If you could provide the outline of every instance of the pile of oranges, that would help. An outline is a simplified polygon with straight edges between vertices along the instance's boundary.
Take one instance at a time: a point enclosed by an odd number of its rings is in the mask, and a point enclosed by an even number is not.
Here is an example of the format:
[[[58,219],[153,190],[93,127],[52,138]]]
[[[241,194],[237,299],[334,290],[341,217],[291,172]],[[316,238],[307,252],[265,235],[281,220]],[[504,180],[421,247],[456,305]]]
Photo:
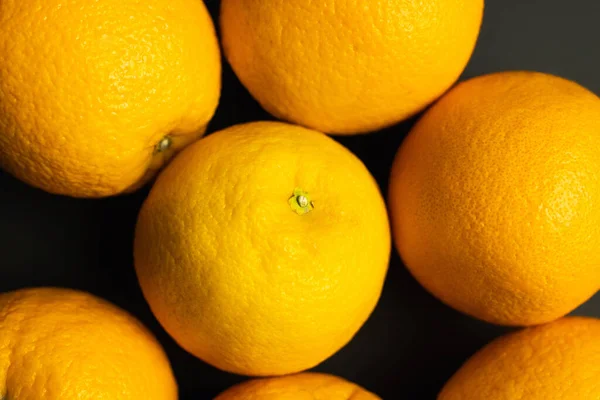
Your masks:
[[[493,341],[464,364],[440,391],[439,400],[600,399],[600,319],[565,316],[600,290],[600,98],[580,85],[560,77],[532,71],[507,71],[481,76],[456,84],[476,45],[484,10],[483,0],[320,0],[221,0],[220,35],[201,0],[0,0],[0,166],[18,179],[55,195],[88,198],[117,196],[153,185],[138,217],[133,248],[134,267],[144,296],[161,326],[183,349],[220,370],[254,378],[221,393],[216,400],[380,399],[368,389],[335,376],[308,372],[348,344],[378,305],[394,244],[411,275],[428,291],[451,308],[492,324],[525,328]],[[0,400],[110,399],[176,400],[179,392],[167,357],[156,338],[134,316],[91,294],[64,288],[36,287],[0,294]],[[399,149],[392,166],[387,200],[363,162],[331,136],[367,134],[396,124],[424,111]],[[280,121],[257,121],[207,133],[221,96],[221,50],[238,78],[260,105]]]

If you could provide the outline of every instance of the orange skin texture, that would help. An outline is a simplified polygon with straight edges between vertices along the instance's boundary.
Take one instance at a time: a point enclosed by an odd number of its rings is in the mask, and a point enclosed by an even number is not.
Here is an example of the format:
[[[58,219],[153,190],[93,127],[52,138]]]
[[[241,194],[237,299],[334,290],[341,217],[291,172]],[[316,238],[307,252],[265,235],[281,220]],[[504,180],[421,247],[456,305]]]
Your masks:
[[[311,368],[335,353],[352,338],[373,310],[380,296],[391,250],[391,240],[386,209],[377,184],[361,161],[345,148],[324,134],[283,123],[259,122],[235,126],[202,139],[178,155],[158,178],[139,215],[135,241],[135,266],[143,292],[158,320],[177,342],[189,352],[220,369],[244,375],[267,376],[294,373]],[[296,187],[306,191],[314,203],[314,209],[303,215],[298,215],[288,203]]]
[[[303,373],[281,377],[250,380],[237,385],[217,396],[214,400],[381,400],[381,398],[352,383],[341,378],[330,375],[318,373]]]
[[[148,330],[138,321],[126,312],[103,300],[86,293],[56,288],[34,288],[0,294],[0,398],[10,400],[99,400],[120,399],[143,400],[177,400],[177,387],[168,360],[160,345]]]
[[[449,305],[467,314],[496,324],[511,325],[530,325],[548,322],[564,316],[595,294],[600,285],[600,98],[577,84],[548,74],[524,72],[507,72],[483,76],[461,83],[432,107],[416,125],[399,150],[392,169],[389,200],[395,243],[408,269],[427,290]]]
[[[239,79],[264,108],[276,117],[327,133],[340,134],[354,134],[372,131],[392,125],[417,113],[445,92],[459,77],[471,56],[479,33],[484,7],[483,0],[331,0],[311,1],[299,0],[222,0],[220,22],[224,52]]]
[[[150,0],[141,2],[134,0],[73,1],[51,0],[1,0],[0,5],[0,161],[0,166],[27,183],[50,192],[79,197],[104,197],[135,189],[150,178],[178,150],[202,135],[217,106],[220,93],[220,53],[213,23],[202,1],[193,0]],[[168,151],[156,153],[156,146],[167,134],[174,140]]]
[[[504,336],[492,342],[470,358],[448,382],[440,393],[438,400],[595,400],[600,399],[600,320],[595,318],[567,317],[546,325],[530,328]]]

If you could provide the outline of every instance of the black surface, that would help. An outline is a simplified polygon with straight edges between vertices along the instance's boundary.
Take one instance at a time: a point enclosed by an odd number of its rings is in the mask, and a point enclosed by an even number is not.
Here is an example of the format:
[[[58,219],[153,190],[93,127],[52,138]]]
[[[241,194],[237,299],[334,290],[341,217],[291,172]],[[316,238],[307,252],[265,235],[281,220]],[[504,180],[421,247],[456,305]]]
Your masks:
[[[147,188],[130,196],[100,200],[79,200],[47,194],[28,187],[0,171],[0,252],[1,256],[0,291],[34,286],[49,285],[83,289],[108,299],[133,313],[154,331],[167,350],[180,386],[181,400],[210,399],[223,390],[244,378],[220,372],[181,350],[167,335],[152,316],[139,290],[132,264],[133,229],[138,210],[147,193]],[[446,307],[426,293],[409,275],[394,252],[382,299],[371,318],[350,344],[316,369],[346,377],[370,389],[386,399],[433,399],[443,384],[465,359],[486,343],[507,330],[474,320]],[[480,39],[473,57],[462,79],[490,72],[513,69],[535,70],[557,74],[576,81],[600,95],[600,0],[488,0]],[[391,163],[396,150],[414,120],[372,135],[339,139],[365,162],[385,192]],[[224,68],[224,88],[221,104],[210,128],[211,132],[237,123],[271,118],[253,101],[225,63]],[[576,314],[600,317],[600,294],[578,310]],[[218,0],[205,0],[214,16],[218,14]]]

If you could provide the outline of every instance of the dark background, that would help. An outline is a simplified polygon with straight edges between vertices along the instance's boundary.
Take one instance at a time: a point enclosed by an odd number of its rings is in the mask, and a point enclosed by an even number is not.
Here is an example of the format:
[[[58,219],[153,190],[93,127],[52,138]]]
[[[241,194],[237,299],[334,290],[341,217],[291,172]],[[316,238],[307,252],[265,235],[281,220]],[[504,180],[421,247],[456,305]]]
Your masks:
[[[223,390],[244,378],[220,372],[181,350],[166,334],[153,317],[140,292],[132,264],[133,230],[138,210],[148,192],[146,188],[132,195],[100,200],[80,200],[50,195],[26,186],[0,171],[0,291],[44,285],[78,288],[106,298],[135,314],[154,332],[166,348],[180,387],[181,400],[208,400]],[[374,314],[352,342],[315,370],[336,374],[361,384],[386,399],[434,399],[437,392],[463,361],[485,344],[508,330],[474,320],[448,308],[429,295],[411,278],[394,251],[383,295]],[[576,81],[600,95],[600,0],[487,0],[484,21],[478,44],[472,59],[461,79],[495,71],[523,69],[553,73]],[[396,151],[415,119],[375,134],[338,139],[363,160],[386,192],[389,170]],[[221,104],[209,130],[213,132],[237,123],[272,118],[256,104],[224,61],[224,85]],[[578,310],[576,314],[600,317],[600,293]],[[216,21],[219,0],[205,0]]]

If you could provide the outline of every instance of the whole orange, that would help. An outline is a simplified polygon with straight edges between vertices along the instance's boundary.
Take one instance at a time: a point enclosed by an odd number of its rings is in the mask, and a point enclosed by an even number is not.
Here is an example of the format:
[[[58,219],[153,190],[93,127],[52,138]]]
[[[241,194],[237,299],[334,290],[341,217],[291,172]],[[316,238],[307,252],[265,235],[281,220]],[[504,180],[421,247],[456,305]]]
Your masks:
[[[351,1],[341,0],[222,0],[221,5],[221,27],[224,51],[237,76],[264,108],[277,117],[328,133],[351,134],[371,131],[394,124],[420,111],[442,94],[455,82],[468,62],[477,40],[483,13],[483,0],[355,0]]]
[[[440,394],[437,400],[513,400],[517,399],[538,400],[591,400],[600,399],[600,320],[592,318],[568,317],[549,324],[526,329],[497,339],[485,347],[468,360],[448,382]]]
[[[600,98],[579,85],[559,77],[533,72],[506,72],[483,76],[462,83],[445,96],[424,115],[401,146],[393,166],[389,199],[396,245],[407,267],[425,288],[451,306],[470,315],[498,324],[527,325],[547,322],[565,315],[596,293],[600,285]]]
[[[128,313],[105,301],[86,293],[71,290],[54,288],[34,288],[0,294],[0,398],[11,400],[86,400],[113,399],[146,400],[177,400],[177,387],[168,360],[160,345],[146,328]]]
[[[282,377],[250,380],[237,385],[217,396],[214,400],[313,400],[317,399],[330,400],[381,400],[379,397],[344,379],[330,375],[318,373],[303,373]]]
[[[134,189],[150,178],[176,151],[201,135],[216,109],[220,91],[220,52],[212,21],[202,1],[194,0],[107,0],[99,1],[77,0],[2,0],[0,7],[0,143],[0,165],[25,182],[50,192],[81,197],[96,197],[112,195]]]
[[[391,241],[385,204],[376,183],[362,162],[349,151],[326,135],[296,126],[272,122],[260,122],[235,126],[202,139],[178,155],[158,178],[140,212],[135,239],[135,265],[143,292],[158,320],[183,348],[220,369],[241,374],[261,376],[293,373],[313,367],[332,355],[352,338],[374,309],[381,292],[390,254]]]

